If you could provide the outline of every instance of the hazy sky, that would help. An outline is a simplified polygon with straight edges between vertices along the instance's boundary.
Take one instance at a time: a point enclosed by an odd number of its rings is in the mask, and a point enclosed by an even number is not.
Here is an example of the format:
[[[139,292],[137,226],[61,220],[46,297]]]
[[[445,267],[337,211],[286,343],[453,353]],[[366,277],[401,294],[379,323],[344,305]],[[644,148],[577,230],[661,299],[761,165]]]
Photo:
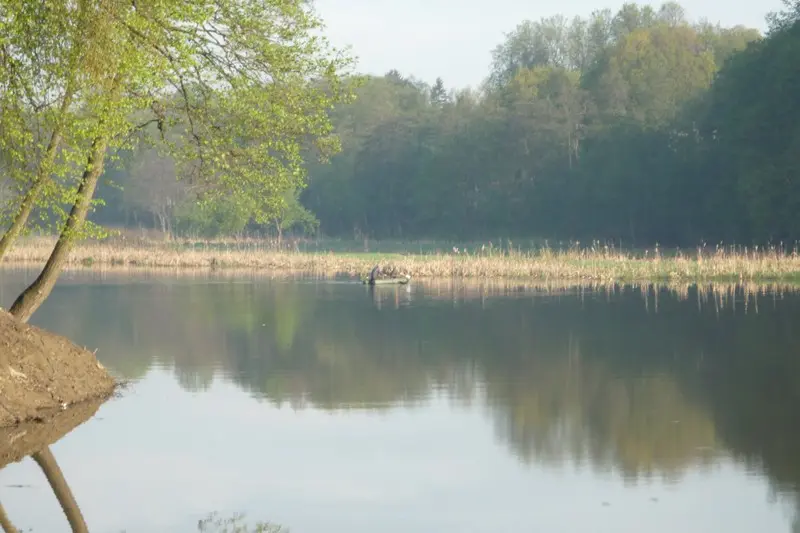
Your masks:
[[[335,47],[352,46],[352,51],[358,58],[358,71],[381,75],[393,68],[431,83],[439,75],[450,89],[479,84],[487,73],[491,58],[491,50],[504,39],[504,35],[525,19],[537,20],[542,17],[560,14],[570,17],[576,15],[587,16],[595,9],[609,8],[616,11],[624,1],[580,0],[562,0],[555,2],[528,0],[315,0],[317,10],[327,24],[326,34]],[[679,2],[685,9],[690,20],[707,19],[711,22],[729,26],[740,24],[764,30],[766,13],[783,8],[780,0],[684,0]],[[663,2],[640,0],[639,4],[650,4],[657,8]]]

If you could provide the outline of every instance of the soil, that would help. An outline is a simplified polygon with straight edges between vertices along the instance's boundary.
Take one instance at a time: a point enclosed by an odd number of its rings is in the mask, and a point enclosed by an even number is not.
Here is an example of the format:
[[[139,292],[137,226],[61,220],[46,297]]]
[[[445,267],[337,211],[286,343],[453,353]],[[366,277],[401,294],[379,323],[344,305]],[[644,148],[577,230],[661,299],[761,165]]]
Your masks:
[[[51,418],[53,413],[67,409],[74,404],[108,398],[114,390],[116,382],[91,352],[76,345],[64,337],[18,321],[5,311],[0,310],[0,428]]]

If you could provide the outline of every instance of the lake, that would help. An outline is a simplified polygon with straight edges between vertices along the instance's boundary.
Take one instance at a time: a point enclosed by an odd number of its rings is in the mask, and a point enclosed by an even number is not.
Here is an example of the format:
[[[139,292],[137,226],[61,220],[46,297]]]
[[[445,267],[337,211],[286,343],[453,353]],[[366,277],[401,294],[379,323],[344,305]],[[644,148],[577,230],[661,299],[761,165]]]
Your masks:
[[[297,533],[519,532],[798,532],[800,501],[800,296],[791,293],[748,295],[740,291],[717,296],[703,289],[529,291],[513,286],[504,291],[420,284],[371,289],[354,283],[270,280],[264,277],[232,277],[67,273],[31,321],[97,351],[98,360],[131,384],[51,448],[92,532],[191,532],[212,511],[224,517],[244,512],[249,522],[270,521]],[[63,512],[37,464],[28,458],[0,471],[0,501],[19,530],[43,532],[69,531]],[[0,306],[7,307],[36,272],[0,270]]]

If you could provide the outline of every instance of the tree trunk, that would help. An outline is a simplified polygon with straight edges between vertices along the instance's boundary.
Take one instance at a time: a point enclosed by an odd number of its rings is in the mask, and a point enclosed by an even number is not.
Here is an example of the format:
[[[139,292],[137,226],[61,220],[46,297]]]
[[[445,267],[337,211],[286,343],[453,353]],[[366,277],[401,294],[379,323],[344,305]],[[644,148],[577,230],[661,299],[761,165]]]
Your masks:
[[[46,447],[31,456],[41,468],[66,516],[71,528],[74,533],[88,533],[88,528],[77,503],[49,447]]]
[[[63,120],[72,100],[72,88],[68,87],[61,106],[59,120],[56,124],[34,180],[23,199],[11,225],[0,239],[0,262],[4,257],[24,228],[41,192],[51,179],[51,169],[63,137]]]
[[[165,214],[166,220],[166,222],[167,240],[171,241],[173,236],[172,217],[171,213],[166,215]]]
[[[1,504],[0,507],[0,525],[3,529],[5,533],[18,533],[18,529],[12,524],[5,511]]]
[[[27,322],[33,314],[50,294],[68,257],[75,238],[75,233],[80,230],[87,216],[97,183],[102,173],[108,140],[103,135],[93,141],[91,151],[78,190],[78,196],[71,210],[64,228],[46,264],[36,280],[21,293],[8,312],[23,322]]]

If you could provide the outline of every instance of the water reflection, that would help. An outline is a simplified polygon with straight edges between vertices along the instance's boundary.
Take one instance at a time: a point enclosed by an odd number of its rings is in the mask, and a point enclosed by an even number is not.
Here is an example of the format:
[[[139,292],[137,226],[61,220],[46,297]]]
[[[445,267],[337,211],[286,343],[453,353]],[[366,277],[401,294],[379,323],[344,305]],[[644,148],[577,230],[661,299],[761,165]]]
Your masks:
[[[102,402],[94,401],[73,405],[65,411],[56,414],[44,421],[34,421],[0,429],[0,469],[5,468],[9,463],[17,462],[29,457],[39,466],[59,504],[73,533],[89,532],[83,515],[50,447],[95,414]],[[17,533],[18,529],[14,526],[5,509],[0,504],[0,525],[6,533]]]
[[[0,428],[0,471],[12,463],[16,463],[29,459],[36,464],[45,478],[62,511],[66,523],[72,533],[88,533],[90,529],[70,486],[52,450],[53,445],[65,438],[96,414],[103,401],[94,401],[74,404],[64,411],[48,416],[46,420],[27,422],[11,427]],[[197,522],[197,531],[204,533],[246,533],[250,531],[264,533],[286,533],[286,529],[279,525],[261,521],[250,527],[243,515],[237,514],[231,517],[222,517],[215,513],[210,513],[207,517]],[[0,505],[0,526],[5,533],[16,533],[33,530],[18,528],[1,502]]]
[[[94,349],[106,365],[128,378],[141,378],[154,369],[170,369],[184,391],[205,392],[219,376],[271,406],[314,407],[330,411],[420,409],[442,394],[458,405],[469,405],[488,412],[497,439],[522,463],[582,468],[614,473],[630,485],[658,478],[674,484],[690,474],[707,472],[724,460],[734,460],[756,476],[767,476],[777,493],[795,497],[800,481],[800,415],[795,407],[800,399],[800,335],[794,326],[800,317],[800,296],[785,290],[764,293],[733,287],[715,291],[694,287],[554,287],[539,292],[507,287],[502,298],[491,287],[471,290],[456,286],[366,287],[327,283],[251,282],[190,283],[165,279],[136,285],[66,283],[56,291],[35,320]]]

